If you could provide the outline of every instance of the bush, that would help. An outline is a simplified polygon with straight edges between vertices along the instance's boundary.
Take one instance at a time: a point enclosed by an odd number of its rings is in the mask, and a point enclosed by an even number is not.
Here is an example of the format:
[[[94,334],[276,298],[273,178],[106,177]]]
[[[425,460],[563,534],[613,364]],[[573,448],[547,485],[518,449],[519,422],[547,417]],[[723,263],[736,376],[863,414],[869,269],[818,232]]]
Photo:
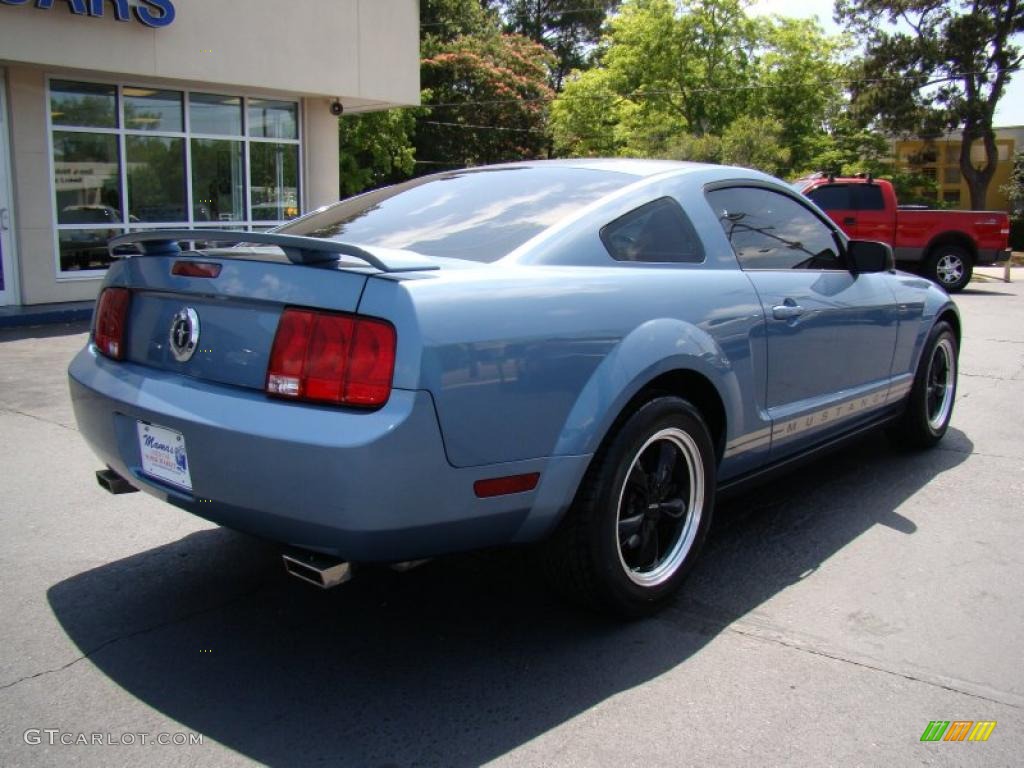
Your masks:
[[[1010,226],[1010,236],[1009,234],[1010,248],[1014,251],[1024,251],[1024,217],[1020,217],[1011,219]]]

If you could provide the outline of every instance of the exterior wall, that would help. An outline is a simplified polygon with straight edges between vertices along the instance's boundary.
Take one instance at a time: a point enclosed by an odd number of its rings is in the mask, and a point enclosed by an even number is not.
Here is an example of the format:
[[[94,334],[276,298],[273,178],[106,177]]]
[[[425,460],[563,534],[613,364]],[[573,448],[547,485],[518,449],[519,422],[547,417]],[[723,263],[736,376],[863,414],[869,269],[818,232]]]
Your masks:
[[[303,206],[307,212],[338,200],[340,187],[338,118],[330,113],[329,100],[315,97],[302,100],[303,123],[302,132],[304,148],[302,176],[304,189]]]
[[[53,201],[49,179],[50,170],[46,116],[45,77],[43,71],[30,68],[8,67],[7,72],[11,134],[12,186],[14,190],[14,227],[22,303],[29,304],[95,299],[99,281],[94,278],[57,281],[55,260],[56,234],[53,225]]]
[[[48,127],[47,77],[54,76],[71,80],[102,80],[127,84],[298,99],[301,118],[301,205],[306,212],[339,199],[339,157],[337,119],[330,111],[331,102],[339,98],[348,113],[419,103],[418,1],[406,0],[248,0],[244,3],[173,0],[176,16],[172,25],[154,30],[135,22],[119,22],[114,18],[115,2],[103,0],[103,19],[71,13],[72,2],[56,2],[50,10],[40,10],[29,0],[25,5],[0,4],[0,66],[6,74],[10,128],[9,145],[18,303],[33,304],[94,299],[100,284],[99,275],[58,273],[55,209]]]
[[[17,6],[0,5],[0,56],[3,60],[125,75],[144,80],[159,78],[344,98],[350,107],[418,104],[419,97],[418,0],[247,0],[240,2],[201,0],[173,0],[176,16],[171,26],[153,30],[137,22],[116,22],[113,2],[103,1],[104,18],[74,15],[63,0],[44,12],[30,4]]]
[[[910,139],[894,141],[893,148],[895,159],[901,168],[920,172],[936,180],[939,187],[939,199],[956,208],[966,210],[971,208],[969,188],[959,169],[959,158],[961,144],[959,132],[933,140]],[[1012,174],[1014,155],[1024,147],[1024,125],[995,129],[998,154],[997,168],[988,189],[986,209],[1009,211],[1011,206],[1001,188],[1008,183]],[[984,148],[977,142],[972,149],[974,160],[979,164],[984,162]]]

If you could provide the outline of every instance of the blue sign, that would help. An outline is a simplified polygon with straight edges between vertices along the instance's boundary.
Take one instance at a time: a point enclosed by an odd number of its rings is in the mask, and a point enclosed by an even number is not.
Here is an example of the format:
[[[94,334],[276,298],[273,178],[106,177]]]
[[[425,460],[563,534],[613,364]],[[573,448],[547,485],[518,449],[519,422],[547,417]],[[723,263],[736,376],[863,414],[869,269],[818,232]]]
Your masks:
[[[105,8],[109,2],[112,7],[115,19],[121,22],[131,22],[133,10],[135,18],[144,25],[151,28],[159,28],[168,26],[175,20],[176,12],[171,0],[140,0],[132,7],[128,0],[56,0],[61,5],[67,5],[72,14],[94,17],[103,17]],[[55,5],[55,0],[35,0],[34,7],[40,10],[49,10]],[[12,6],[29,5],[33,0],[0,0],[0,4]]]

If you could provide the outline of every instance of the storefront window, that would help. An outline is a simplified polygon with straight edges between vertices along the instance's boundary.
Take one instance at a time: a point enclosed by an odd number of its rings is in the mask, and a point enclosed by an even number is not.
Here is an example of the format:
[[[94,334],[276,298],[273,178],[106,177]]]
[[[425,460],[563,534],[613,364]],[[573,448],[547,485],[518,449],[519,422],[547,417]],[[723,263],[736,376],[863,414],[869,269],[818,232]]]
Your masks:
[[[175,226],[263,229],[299,215],[301,206],[298,103],[294,102],[121,85],[76,82],[54,79],[49,84],[51,134],[60,274],[104,269],[110,262],[106,241],[127,231]]]
[[[252,217],[253,221],[284,220],[298,216],[298,147],[294,145],[265,142],[251,144],[250,164],[252,179]]]
[[[239,141],[211,139],[191,139],[193,215],[195,221],[233,222],[245,220],[244,207],[245,190],[243,144]]]
[[[211,134],[240,136],[242,132],[242,116],[241,97],[194,93],[189,96],[190,114],[190,129],[193,134]]]
[[[135,88],[124,88],[125,127],[134,130],[169,132],[181,132],[183,129],[182,92]]]
[[[185,164],[183,139],[174,138],[128,135],[126,141],[128,180],[129,222],[184,222],[188,220],[183,175]]]
[[[250,136],[257,137],[279,139],[298,139],[297,122],[297,105],[292,102],[274,101],[258,99],[250,99],[249,106]]]
[[[52,125],[59,126],[105,127],[112,128],[117,126],[117,111],[116,86],[84,83],[76,83],[54,80],[50,84],[50,104]]]
[[[119,223],[122,218],[117,135],[80,132],[53,131],[54,182],[56,195],[57,220],[61,224]]]

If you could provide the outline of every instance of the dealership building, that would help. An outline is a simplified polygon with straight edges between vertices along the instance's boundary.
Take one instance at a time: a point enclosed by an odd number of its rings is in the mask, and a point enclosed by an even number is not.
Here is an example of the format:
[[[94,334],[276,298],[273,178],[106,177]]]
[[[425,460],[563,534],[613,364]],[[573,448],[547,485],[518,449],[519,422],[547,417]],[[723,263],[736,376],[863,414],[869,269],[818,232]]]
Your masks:
[[[338,118],[339,108],[348,114],[419,103],[418,1],[412,0],[249,0],[243,3],[206,0],[0,0],[0,307],[94,300],[109,257],[108,238],[130,231],[174,227],[262,230],[339,198]]]

